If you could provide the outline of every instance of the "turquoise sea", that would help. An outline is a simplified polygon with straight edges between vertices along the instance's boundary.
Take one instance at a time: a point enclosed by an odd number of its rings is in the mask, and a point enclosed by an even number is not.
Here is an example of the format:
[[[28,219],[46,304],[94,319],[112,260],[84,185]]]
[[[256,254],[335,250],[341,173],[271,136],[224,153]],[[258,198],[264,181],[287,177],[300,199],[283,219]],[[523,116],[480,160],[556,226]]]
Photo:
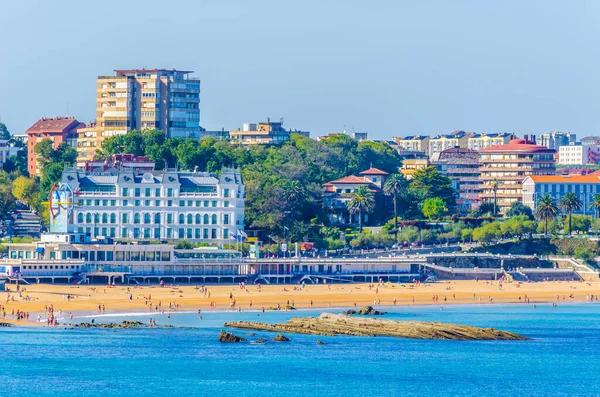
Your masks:
[[[155,396],[307,396],[600,396],[600,304],[560,305],[555,309],[547,305],[505,305],[447,306],[443,312],[437,307],[388,308],[387,318],[450,322],[498,328],[517,332],[534,339],[530,341],[506,342],[423,341],[392,338],[325,337],[290,335],[291,343],[239,344],[221,344],[216,340],[224,320],[284,321],[291,316],[318,314],[322,311],[309,311],[266,313],[202,313],[203,319],[192,313],[177,313],[170,317],[145,315],[96,317],[96,321],[120,321],[125,318],[146,321],[152,316],[158,323],[186,327],[169,329],[87,330],[12,328],[0,329],[0,396]],[[273,337],[272,333],[258,332],[256,337]],[[326,345],[316,345],[316,339],[324,340]],[[247,331],[237,330],[237,335],[246,335]]]

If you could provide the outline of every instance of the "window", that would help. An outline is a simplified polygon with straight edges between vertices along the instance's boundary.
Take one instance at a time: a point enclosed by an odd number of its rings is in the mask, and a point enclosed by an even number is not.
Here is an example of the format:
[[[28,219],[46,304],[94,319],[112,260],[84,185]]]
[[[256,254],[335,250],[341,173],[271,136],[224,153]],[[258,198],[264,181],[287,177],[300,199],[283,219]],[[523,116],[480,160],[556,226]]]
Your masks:
[[[84,217],[82,213],[79,213],[77,217],[77,222],[79,223],[83,223]]]
[[[151,235],[151,229],[149,228],[144,228],[144,238],[149,239]]]
[[[160,192],[160,188],[156,188],[155,191],[155,197],[159,197],[161,196]]]
[[[213,214],[211,218],[211,224],[215,225],[216,223],[217,225],[217,215],[215,214]]]
[[[200,214],[196,214],[195,217],[195,224],[201,224],[201,216]]]
[[[223,239],[225,239],[229,238],[229,230],[227,229],[223,229]]]
[[[172,238],[172,230],[171,228],[167,228],[167,238],[170,239]]]
[[[184,230],[185,229],[181,228],[178,230],[178,234],[179,238],[184,238],[185,236]]]
[[[145,197],[151,197],[151,190],[150,188],[146,188],[145,191]]]
[[[167,197],[173,197],[173,190],[172,188],[168,188],[167,191]]]
[[[160,239],[160,228],[155,228],[154,231],[154,238],[156,239]]]
[[[185,224],[185,218],[184,214],[180,214],[179,217],[179,224]]]
[[[144,214],[144,223],[146,224],[150,224],[151,222],[151,215],[149,213],[145,213],[147,214]]]
[[[108,223],[108,215],[105,213],[103,213],[102,216],[102,223]]]
[[[180,200],[179,202],[179,206],[181,207],[185,206],[185,202],[184,200]]]
[[[156,207],[160,207],[160,200],[155,200],[155,205]]]
[[[203,237],[204,239],[208,239],[208,229],[203,229]]]
[[[128,232],[127,228],[122,228],[121,231],[121,237],[123,238],[127,238],[128,236]]]
[[[94,204],[95,206],[99,206],[100,204],[100,200],[94,200]]]
[[[95,213],[94,216],[94,223],[99,223],[100,217],[98,213]]]
[[[130,222],[128,220],[128,215],[127,213],[123,213],[122,216],[122,223],[126,223]]]
[[[209,207],[209,201],[204,201],[204,207]]]
[[[192,214],[188,214],[187,217],[187,224],[193,224],[193,218]]]
[[[147,207],[148,207],[152,204],[150,204],[150,200],[145,200],[144,202],[144,206]]]
[[[167,214],[167,222],[165,223],[169,224],[172,224],[173,222],[173,214]]]
[[[112,228],[111,226],[109,234],[111,238],[115,238],[116,236],[116,230],[113,226]]]
[[[140,197],[140,190],[139,188],[135,188],[134,192],[134,196],[136,197]]]
[[[224,201],[224,207],[229,207],[229,201]]]
[[[129,196],[129,189],[127,188],[122,188],[121,193],[121,195],[125,197]]]
[[[128,200],[123,200],[123,206],[128,206]]]
[[[92,223],[92,220],[91,215],[92,214],[88,213],[86,215],[86,223]]]
[[[135,207],[140,207],[141,205],[141,204],[140,200],[135,200],[134,203]]]
[[[224,191],[223,196],[225,197],[229,197],[230,195],[230,190],[228,189],[224,189]]]
[[[201,229],[197,228],[195,230],[194,228],[195,238],[196,239],[200,239],[201,233]]]
[[[203,217],[203,223],[205,224],[209,224],[209,215],[207,214],[206,213]]]
[[[188,202],[187,200],[187,205],[188,207],[192,207],[193,205],[193,201],[189,200]]]
[[[115,213],[111,213],[110,216],[110,223],[112,224],[116,223],[116,215]]]
[[[168,200],[167,202],[167,206],[170,207],[172,207],[172,200]]]
[[[217,237],[217,230],[215,229],[211,229],[211,237],[212,239],[216,239]]]
[[[196,207],[201,207],[201,201],[196,201]]]
[[[108,200],[102,200],[102,206],[106,207],[107,205],[108,207]]]
[[[188,228],[187,231],[187,238],[190,239],[192,238],[192,230],[194,229]]]
[[[212,207],[217,207],[217,201],[212,201]]]
[[[134,224],[139,224],[140,222],[140,215],[139,213],[135,213],[134,216]]]
[[[225,225],[229,225],[229,214],[224,214],[223,219],[223,224]]]
[[[154,216],[154,223],[159,224],[160,224],[160,213],[156,213]]]

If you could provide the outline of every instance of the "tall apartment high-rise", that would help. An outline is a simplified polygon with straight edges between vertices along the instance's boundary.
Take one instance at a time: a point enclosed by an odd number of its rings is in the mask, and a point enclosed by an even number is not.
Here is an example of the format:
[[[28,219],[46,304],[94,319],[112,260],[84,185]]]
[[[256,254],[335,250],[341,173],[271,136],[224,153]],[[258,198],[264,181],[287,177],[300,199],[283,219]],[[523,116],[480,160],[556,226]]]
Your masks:
[[[124,134],[133,129],[157,129],[163,131],[168,137],[199,138],[200,132],[200,79],[190,77],[191,71],[159,69],[133,69],[129,70],[115,70],[115,76],[99,76],[97,80],[97,106],[95,132],[95,142],[88,142],[88,147],[99,149],[103,140],[110,136]],[[89,157],[90,150],[83,147],[79,150],[81,157]]]
[[[541,133],[541,146],[544,146],[550,149],[554,149],[558,151],[560,146],[566,146],[574,144],[576,141],[576,134],[568,132],[566,133],[558,131],[551,131],[553,132]]]

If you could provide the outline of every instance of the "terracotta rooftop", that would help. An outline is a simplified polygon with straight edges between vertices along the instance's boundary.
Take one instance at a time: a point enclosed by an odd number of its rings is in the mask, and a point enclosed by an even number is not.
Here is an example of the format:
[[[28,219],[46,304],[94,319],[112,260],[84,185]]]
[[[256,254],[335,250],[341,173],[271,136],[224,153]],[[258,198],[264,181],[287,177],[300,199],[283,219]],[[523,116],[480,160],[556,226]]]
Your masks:
[[[26,131],[29,132],[66,132],[77,128],[81,128],[85,127],[85,124],[80,122],[74,118],[64,117],[58,117],[56,118],[43,118],[39,120]]]
[[[558,176],[554,175],[534,176],[527,176],[532,180],[537,183],[600,183],[600,173],[594,173],[586,175],[570,175]]]
[[[350,175],[352,176],[349,176],[332,181],[331,181],[327,184],[360,184],[369,185],[372,183],[369,181],[365,180],[365,178],[354,176]]]
[[[371,167],[371,168],[365,171],[360,172],[360,175],[388,175],[390,174],[386,172],[378,169],[376,168]]]
[[[538,152],[553,153],[557,152],[553,149],[550,149],[544,146],[541,146],[534,143],[525,139],[513,139],[507,144],[500,145],[490,146],[481,150],[480,149],[480,153],[490,153],[499,152],[503,153],[507,152],[516,153],[533,153]]]

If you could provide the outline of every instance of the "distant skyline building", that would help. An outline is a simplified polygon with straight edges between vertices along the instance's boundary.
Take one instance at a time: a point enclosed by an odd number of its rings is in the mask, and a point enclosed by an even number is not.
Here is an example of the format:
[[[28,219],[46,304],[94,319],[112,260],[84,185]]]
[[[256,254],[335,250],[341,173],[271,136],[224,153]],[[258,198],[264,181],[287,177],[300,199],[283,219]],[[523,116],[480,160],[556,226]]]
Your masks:
[[[75,149],[77,148],[77,132],[78,128],[82,128],[86,125],[71,117],[57,117],[55,118],[41,118],[26,131],[27,137],[28,165],[28,171],[31,176],[40,175],[41,171],[37,159],[35,152],[35,147],[41,140],[50,139],[53,143],[54,150],[62,143],[66,143]]]
[[[595,165],[600,163],[600,145],[583,145],[579,144],[563,145],[558,148],[558,165]]]
[[[508,144],[510,140],[514,138],[514,135],[510,133],[505,132],[503,133],[476,133],[469,137],[467,141],[467,148],[473,150],[478,151],[486,148],[490,146],[500,145],[504,144]]]
[[[270,144],[282,143],[289,140],[292,133],[296,133],[304,136],[309,137],[310,133],[305,131],[295,130],[284,130],[283,125],[284,119],[282,118],[278,121],[273,121],[268,117],[266,122],[252,123],[244,123],[242,128],[235,131],[230,131],[229,136],[233,142],[245,145]]]
[[[430,137],[425,135],[411,135],[413,136],[399,137],[393,137],[392,140],[396,142],[400,148],[406,151],[429,153],[428,152]]]
[[[466,148],[469,137],[474,135],[474,133],[468,133],[462,130],[458,130],[448,134],[439,135],[434,137],[429,140],[429,145],[427,154],[431,157],[438,153],[451,148],[459,147]]]
[[[560,146],[566,146],[574,144],[576,141],[576,136],[574,133],[557,131],[542,133],[540,137],[540,144],[550,149],[554,149],[558,151]]]

